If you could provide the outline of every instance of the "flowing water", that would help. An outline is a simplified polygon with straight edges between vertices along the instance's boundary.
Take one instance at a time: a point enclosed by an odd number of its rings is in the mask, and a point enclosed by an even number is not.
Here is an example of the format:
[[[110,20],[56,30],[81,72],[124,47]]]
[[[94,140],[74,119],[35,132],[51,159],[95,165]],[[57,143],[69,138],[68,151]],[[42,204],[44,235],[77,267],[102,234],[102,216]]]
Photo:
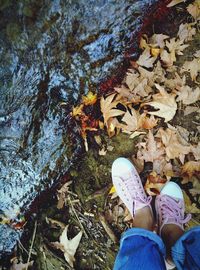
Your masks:
[[[69,130],[67,116],[72,106],[77,103],[81,95],[86,93],[90,90],[98,92],[98,85],[115,72],[124,59],[124,53],[130,45],[131,35],[141,27],[144,11],[156,1],[132,0],[68,0],[64,1],[58,0],[22,0],[16,1],[0,0],[0,97],[0,207],[1,223],[9,223],[9,220],[20,221],[20,215],[26,213],[32,203],[39,194],[50,187],[66,173],[81,150],[81,139],[76,135],[78,127]],[[7,224],[0,224],[0,252],[10,252],[21,232],[13,229]],[[72,139],[74,144],[70,143],[71,133],[75,134]],[[61,102],[66,102],[66,106],[61,106]]]

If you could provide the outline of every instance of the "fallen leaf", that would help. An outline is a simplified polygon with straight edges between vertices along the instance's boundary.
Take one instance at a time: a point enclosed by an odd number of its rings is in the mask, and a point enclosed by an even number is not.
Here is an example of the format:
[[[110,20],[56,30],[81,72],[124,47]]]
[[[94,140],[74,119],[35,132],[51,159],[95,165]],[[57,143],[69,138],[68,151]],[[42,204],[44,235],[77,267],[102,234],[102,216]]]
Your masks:
[[[187,0],[172,0],[167,6],[167,7],[171,7],[184,2]]]
[[[111,190],[110,188],[109,194],[112,194],[116,192],[116,190],[114,186],[112,186]]]
[[[155,61],[157,57],[152,57],[149,49],[148,48],[144,50],[143,53],[142,53],[137,61],[137,64],[144,67],[148,68],[152,68]]]
[[[150,45],[154,47],[159,46],[157,47],[164,48],[165,46],[165,40],[169,38],[169,36],[168,35],[160,34],[154,34],[149,40]]]
[[[108,120],[111,118],[121,115],[122,115],[126,112],[116,109],[116,105],[120,102],[115,100],[114,101],[116,94],[111,94],[113,95],[110,95],[106,98],[102,97],[100,101],[101,109],[104,118],[104,122],[107,127],[108,127]]]
[[[200,71],[200,58],[195,58],[191,61],[186,61],[183,66],[181,70],[181,72],[187,71],[190,72],[191,79],[194,81],[196,81],[196,78],[198,74]]]
[[[178,158],[180,159],[182,163],[184,162],[184,158],[186,154],[187,154],[191,151],[191,147],[182,137],[182,141],[180,141],[180,135],[178,135],[176,130],[171,130],[173,129],[168,128],[165,130],[162,128],[161,127],[156,135],[157,137],[161,138],[162,142],[163,143],[165,147],[164,149],[166,153],[168,160]],[[184,140],[184,145],[183,143]]]
[[[73,108],[72,112],[72,116],[77,117],[75,116],[79,116],[83,114],[83,109],[84,105],[82,103],[81,105],[74,107]]]
[[[92,93],[90,90],[87,95],[82,97],[82,103],[87,106],[90,105],[92,105],[96,103],[97,99],[97,95],[96,93]]]
[[[199,0],[196,0],[194,3],[190,4],[187,8],[187,10],[190,14],[196,21],[200,20],[200,4]]]
[[[199,214],[200,213],[200,209],[196,207],[198,206],[195,205],[195,203],[192,203],[189,197],[184,190],[183,193],[185,204],[186,213],[197,214]]]
[[[177,92],[178,98],[177,96],[176,101],[181,101],[184,103],[182,104],[188,105],[192,104],[199,100],[200,100],[200,88],[198,87],[197,87],[193,90],[192,88],[187,85],[186,85],[182,87],[181,86],[181,90]]]
[[[139,118],[138,126],[141,128],[146,129],[151,129],[157,125],[158,119],[155,119],[153,115],[152,114],[149,118],[146,114],[147,113],[143,113]]]
[[[164,88],[157,84],[155,84],[160,93],[153,95],[153,101],[143,104],[144,105],[148,105],[153,107],[156,109],[158,109],[158,111],[149,111],[146,113],[151,114],[165,119],[165,122],[167,122],[173,119],[173,118],[176,113],[177,108],[177,104],[175,100],[175,95],[173,94],[168,94],[165,90]]]
[[[107,152],[107,151],[104,146],[100,151],[99,149],[99,155],[101,156],[105,156]]]
[[[156,174],[158,173],[155,172],[153,172],[148,175],[147,180],[145,184],[145,186],[144,188],[147,193],[151,196],[155,196],[159,194],[160,194],[161,189],[163,188],[166,183],[167,180],[163,178]]]
[[[177,60],[176,59],[175,55],[177,54],[178,55],[183,55],[183,50],[184,50],[190,45],[188,44],[184,44],[184,41],[179,39],[173,38],[168,41],[166,41],[166,46],[172,55],[174,55],[175,60],[173,61]]]
[[[200,161],[189,161],[187,162],[186,162],[182,168],[182,172],[183,174],[187,174],[190,178],[194,173],[199,172],[200,172]]]
[[[69,240],[67,234],[68,229],[69,225],[67,225],[63,231],[60,237],[60,242],[57,242],[51,243],[53,247],[61,250],[64,254],[65,259],[69,264],[72,268],[75,260],[74,256],[79,245],[82,235],[82,231],[81,231],[73,238]]]
[[[146,143],[140,143],[138,144],[139,148],[137,155],[138,159],[141,159],[147,162],[153,162],[158,159],[162,159],[163,157],[164,151],[163,149],[159,149],[158,145],[154,138],[153,134],[151,130],[150,129],[147,138]]]
[[[182,23],[179,27],[178,36],[180,39],[180,40],[184,41],[188,42],[186,41],[190,41],[194,38],[193,37],[196,33],[196,28],[192,27],[192,24],[185,23],[185,24]]]
[[[30,268],[28,267],[31,267],[33,265],[34,261],[30,261],[29,263],[16,263],[15,260],[10,268],[10,270],[25,270]]]
[[[143,132],[135,131],[130,135],[130,137],[128,138],[133,139],[141,135],[145,135],[147,133]]]
[[[187,106],[184,111],[184,116],[186,116],[190,114],[198,111],[200,109],[198,107],[192,106]]]
[[[125,132],[132,132],[138,129],[138,119],[139,115],[137,111],[132,108],[130,108],[130,112],[128,109],[127,111],[124,115],[122,119],[123,122],[127,124],[123,126],[122,127],[122,131]]]
[[[200,160],[200,142],[198,142],[198,145],[194,146],[194,144],[191,148],[191,150],[195,158],[195,160]]]

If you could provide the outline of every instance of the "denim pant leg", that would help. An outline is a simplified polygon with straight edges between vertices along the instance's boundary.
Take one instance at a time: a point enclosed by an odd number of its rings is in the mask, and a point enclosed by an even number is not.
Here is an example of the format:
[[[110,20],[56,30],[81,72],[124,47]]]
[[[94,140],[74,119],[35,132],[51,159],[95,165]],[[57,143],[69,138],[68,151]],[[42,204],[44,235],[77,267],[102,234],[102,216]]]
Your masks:
[[[178,270],[199,270],[200,268],[200,226],[197,226],[187,231],[175,244],[172,248],[172,256]]]
[[[165,270],[166,268],[164,259],[165,255],[165,247],[160,237],[154,233],[144,229],[137,228],[133,228],[126,231],[122,236],[120,243],[120,247],[114,266],[114,270]]]

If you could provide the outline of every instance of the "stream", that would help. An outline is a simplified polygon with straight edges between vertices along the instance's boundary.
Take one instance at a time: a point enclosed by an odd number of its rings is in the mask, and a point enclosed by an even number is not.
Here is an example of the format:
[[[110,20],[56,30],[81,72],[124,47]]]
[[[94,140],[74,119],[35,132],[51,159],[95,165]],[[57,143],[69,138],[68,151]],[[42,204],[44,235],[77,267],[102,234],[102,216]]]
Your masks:
[[[17,1],[1,0],[0,7],[0,135],[0,257],[11,252],[16,244],[17,240],[22,235],[22,230],[16,230],[12,225],[22,220],[24,215],[29,211],[31,205],[40,194],[54,185],[70,168],[82,150],[82,141],[78,135],[78,127],[71,128],[68,124],[68,115],[73,106],[80,100],[81,95],[85,94],[90,90],[98,93],[99,84],[115,73],[124,59],[124,53],[129,48],[132,35],[140,30],[142,26],[142,19],[147,9],[158,1],[154,0],[123,0],[119,1],[109,0],[70,0],[66,1],[58,0],[21,0]],[[72,143],[70,133],[74,134]],[[63,101],[66,105],[62,106]]]

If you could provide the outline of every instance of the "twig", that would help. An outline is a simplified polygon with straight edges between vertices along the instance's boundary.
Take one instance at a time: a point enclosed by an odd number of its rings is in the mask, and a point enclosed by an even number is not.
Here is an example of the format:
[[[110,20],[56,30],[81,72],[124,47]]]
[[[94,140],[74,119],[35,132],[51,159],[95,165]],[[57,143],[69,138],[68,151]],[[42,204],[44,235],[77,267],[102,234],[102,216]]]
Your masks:
[[[33,246],[36,234],[37,226],[37,219],[35,222],[33,234],[31,242],[30,250],[29,251],[27,263],[26,268],[26,270],[28,270],[30,260]]]
[[[71,205],[71,208],[74,214],[80,225],[81,229],[82,229],[84,234],[87,239],[89,238],[80,220],[72,203],[70,196],[68,196],[70,205]]]
[[[118,242],[118,240],[114,233],[111,229],[104,216],[105,215],[99,214],[99,218],[102,225],[108,235],[113,242],[116,243]]]

